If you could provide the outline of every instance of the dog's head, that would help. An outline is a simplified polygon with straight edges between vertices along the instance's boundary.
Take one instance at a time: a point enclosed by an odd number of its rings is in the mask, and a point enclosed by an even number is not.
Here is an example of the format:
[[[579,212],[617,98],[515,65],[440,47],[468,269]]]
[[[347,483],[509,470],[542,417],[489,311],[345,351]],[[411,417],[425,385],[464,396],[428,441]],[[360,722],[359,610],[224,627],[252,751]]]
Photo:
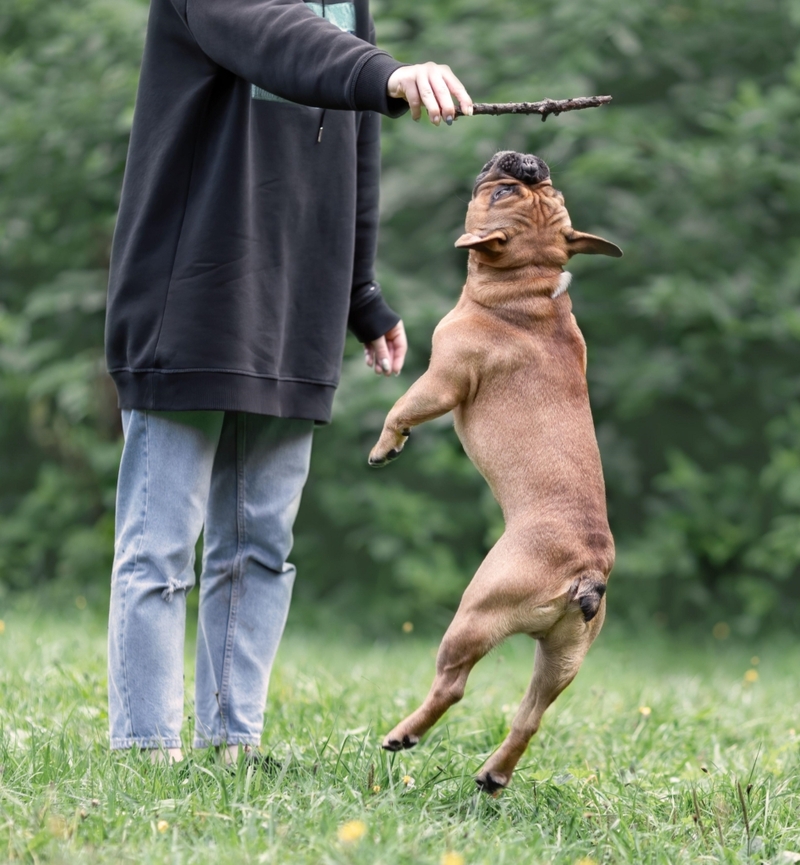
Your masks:
[[[537,156],[509,151],[503,151],[496,154],[482,169],[476,180],[466,219],[465,232],[454,244],[458,247],[474,250],[483,262],[501,268],[531,264],[546,267],[562,267],[574,255],[579,253],[598,254],[620,257],[623,253],[616,245],[599,237],[574,230],[562,194],[551,185],[549,167]]]

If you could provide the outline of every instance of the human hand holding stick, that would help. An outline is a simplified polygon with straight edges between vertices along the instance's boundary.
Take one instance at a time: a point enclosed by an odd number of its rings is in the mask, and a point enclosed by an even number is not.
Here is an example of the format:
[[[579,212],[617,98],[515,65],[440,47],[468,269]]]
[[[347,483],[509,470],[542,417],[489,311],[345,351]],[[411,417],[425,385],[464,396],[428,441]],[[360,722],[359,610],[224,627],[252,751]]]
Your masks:
[[[474,103],[462,83],[448,66],[430,62],[398,68],[390,77],[387,83],[388,96],[405,99],[409,104],[414,121],[420,120],[423,106],[427,111],[431,122],[438,126],[443,119],[447,125],[452,125],[453,120],[461,116],[516,114],[540,114],[543,121],[551,114],[601,106],[612,102],[612,96],[601,96],[579,97],[562,100],[545,99],[538,102],[490,103]],[[459,101],[457,105],[453,96]]]

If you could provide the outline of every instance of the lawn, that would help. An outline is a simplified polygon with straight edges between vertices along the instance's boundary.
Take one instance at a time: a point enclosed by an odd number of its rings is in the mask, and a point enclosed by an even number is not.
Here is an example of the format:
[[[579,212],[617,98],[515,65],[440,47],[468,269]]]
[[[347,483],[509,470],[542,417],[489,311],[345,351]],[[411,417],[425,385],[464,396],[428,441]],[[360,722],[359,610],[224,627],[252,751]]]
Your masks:
[[[591,652],[577,680],[551,709],[508,790],[495,800],[476,791],[471,776],[502,738],[531,672],[533,642],[519,637],[483,661],[474,672],[464,701],[413,751],[388,756],[379,747],[380,735],[424,696],[432,675],[435,641],[400,632],[382,645],[343,640],[335,633],[306,632],[290,625],[273,677],[264,744],[281,763],[272,774],[240,765],[231,773],[208,754],[196,754],[181,767],[156,767],[134,753],[110,755],[106,748],[105,623],[95,611],[72,608],[57,616],[29,604],[6,604],[0,634],[0,861],[87,863],[368,863],[430,865],[548,863],[800,862],[800,644],[779,638],[747,645],[733,638],[693,642],[651,634],[646,641],[607,628]]]

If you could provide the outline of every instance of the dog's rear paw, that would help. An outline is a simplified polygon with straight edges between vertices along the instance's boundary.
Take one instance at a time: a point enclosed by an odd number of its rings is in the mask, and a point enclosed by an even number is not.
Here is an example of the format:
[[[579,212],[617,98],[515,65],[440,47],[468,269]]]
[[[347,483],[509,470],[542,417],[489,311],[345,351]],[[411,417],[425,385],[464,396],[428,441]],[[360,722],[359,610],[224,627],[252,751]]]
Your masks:
[[[384,740],[382,744],[383,749],[394,752],[414,747],[419,741],[419,737],[406,734],[401,737],[397,737],[390,733]]]
[[[475,779],[477,786],[483,791],[495,797],[499,795],[501,791],[507,787],[509,782],[509,777],[501,774],[488,771],[483,771]]]

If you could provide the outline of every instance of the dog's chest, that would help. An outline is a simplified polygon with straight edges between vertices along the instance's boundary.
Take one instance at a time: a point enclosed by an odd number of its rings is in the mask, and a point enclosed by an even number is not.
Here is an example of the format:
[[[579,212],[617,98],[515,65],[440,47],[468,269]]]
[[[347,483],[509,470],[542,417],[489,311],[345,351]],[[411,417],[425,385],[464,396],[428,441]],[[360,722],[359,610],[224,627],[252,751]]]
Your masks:
[[[572,392],[576,383],[585,383],[585,343],[573,317],[563,322],[540,322],[513,310],[493,311],[496,326],[492,329],[493,335],[488,344],[482,367],[478,372],[483,384],[501,389],[529,393],[533,390]]]

